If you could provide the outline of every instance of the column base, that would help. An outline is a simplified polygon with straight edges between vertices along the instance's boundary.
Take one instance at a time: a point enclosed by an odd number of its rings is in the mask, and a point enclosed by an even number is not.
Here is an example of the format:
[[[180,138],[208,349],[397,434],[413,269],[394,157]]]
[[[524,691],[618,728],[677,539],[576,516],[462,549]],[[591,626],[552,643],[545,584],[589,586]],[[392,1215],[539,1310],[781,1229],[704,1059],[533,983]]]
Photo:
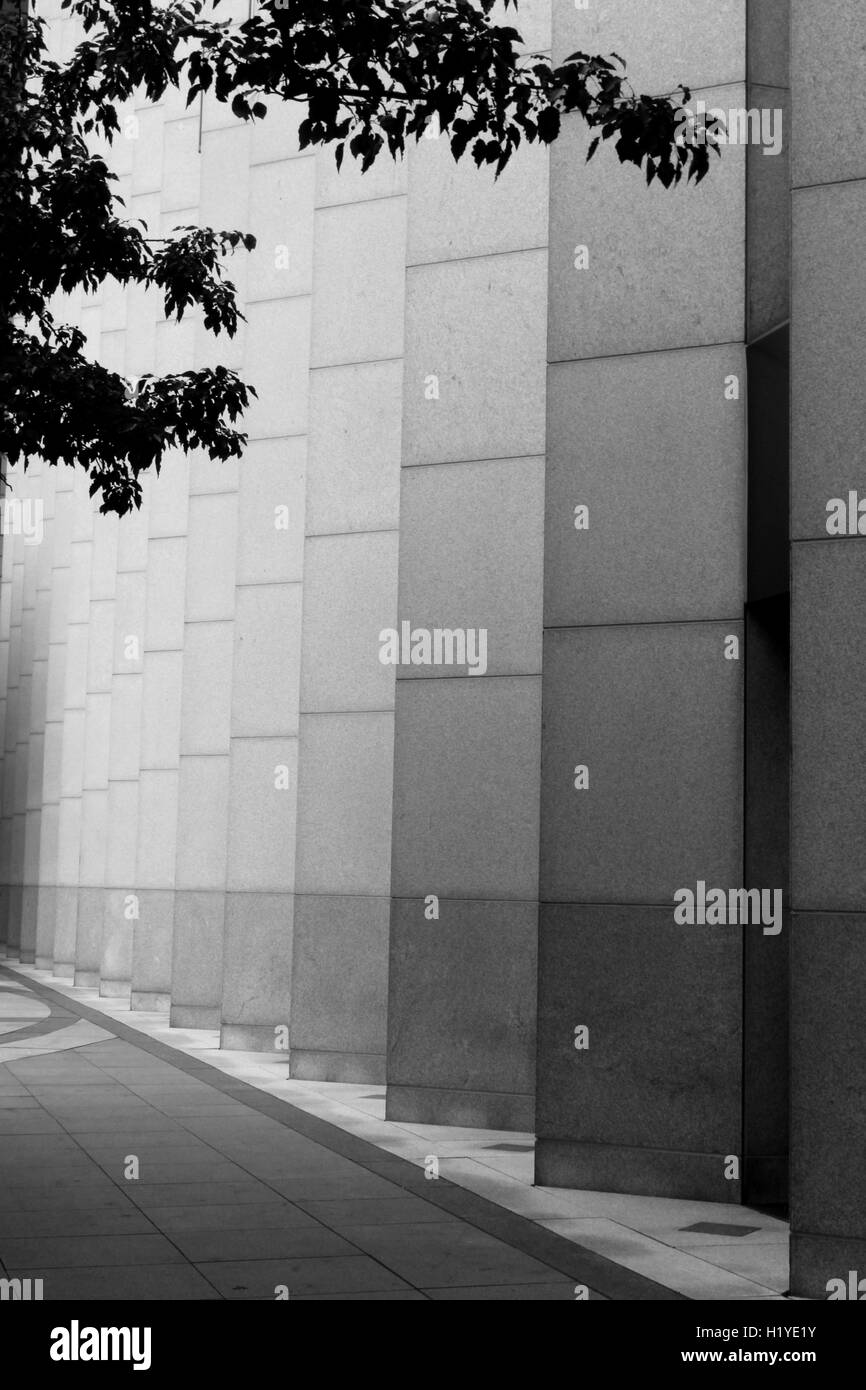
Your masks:
[[[116,998],[129,999],[131,995],[131,986],[129,980],[108,980],[99,978],[99,996],[102,998]]]
[[[827,1301],[832,1291],[837,1299],[866,1301],[866,1281],[862,1290],[858,1288],[860,1278],[866,1279],[866,1239],[829,1235],[818,1235],[792,1232],[790,1247],[790,1292],[794,1297]],[[842,1287],[835,1285],[830,1281],[842,1281]]]
[[[534,1129],[534,1100],[532,1096],[511,1094],[476,1092],[400,1085],[388,1085],[386,1099],[386,1120],[409,1121],[419,1124],[438,1124],[463,1127],[530,1132]]]
[[[167,993],[143,991],[130,991],[130,1007],[132,1011],[153,1012],[163,1012],[168,1013],[171,1005],[171,996]]]
[[[169,1022],[171,1027],[186,1029],[199,1029],[212,1030],[220,1028],[221,1012],[219,1005],[213,1006],[191,1005],[180,1005],[172,1003]]]
[[[275,1053],[288,1061],[288,1051],[275,1047],[278,1037],[276,1029],[285,1025],[222,1024],[220,1028],[220,1050],[251,1051],[265,1053]]]
[[[22,887],[21,913],[20,956],[22,963],[35,964],[37,940],[38,885],[28,884]]]
[[[535,1150],[535,1185],[726,1203],[740,1203],[742,1199],[742,1180],[724,1178],[727,1155],[636,1148],[538,1138]]]
[[[290,1054],[290,1076],[296,1079],[378,1085],[386,1084],[386,1059],[384,1054],[361,1054],[346,1052],[322,1051],[292,1048]]]

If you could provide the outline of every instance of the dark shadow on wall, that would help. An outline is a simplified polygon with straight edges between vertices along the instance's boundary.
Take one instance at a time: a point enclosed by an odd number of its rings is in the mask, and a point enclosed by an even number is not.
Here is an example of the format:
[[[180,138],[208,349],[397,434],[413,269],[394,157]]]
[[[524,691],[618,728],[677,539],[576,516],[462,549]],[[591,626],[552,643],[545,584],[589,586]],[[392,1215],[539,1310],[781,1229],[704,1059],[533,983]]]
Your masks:
[[[783,931],[774,937],[754,928],[744,929],[743,1072],[743,1201],[757,1206],[787,1202],[788,1132],[788,963],[790,936],[789,895],[790,718],[789,713],[790,664],[789,645],[790,613],[788,523],[789,505],[789,327],[784,325],[749,347],[748,601],[746,605],[744,886],[783,890]]]

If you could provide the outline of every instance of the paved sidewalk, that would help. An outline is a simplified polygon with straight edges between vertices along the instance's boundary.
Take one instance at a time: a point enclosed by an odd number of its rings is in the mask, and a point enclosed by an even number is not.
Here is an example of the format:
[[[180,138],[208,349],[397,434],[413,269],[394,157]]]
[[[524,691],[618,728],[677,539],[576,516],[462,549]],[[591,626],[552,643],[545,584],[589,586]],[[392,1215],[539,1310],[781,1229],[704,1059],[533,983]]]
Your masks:
[[[444,1179],[427,1181],[421,1168],[321,1119],[79,1004],[76,1000],[0,967],[0,1266],[6,1278],[42,1278],[45,1300],[274,1299],[284,1289],[291,1299],[575,1299],[575,1285],[586,1285],[593,1299],[676,1299],[678,1294]]]

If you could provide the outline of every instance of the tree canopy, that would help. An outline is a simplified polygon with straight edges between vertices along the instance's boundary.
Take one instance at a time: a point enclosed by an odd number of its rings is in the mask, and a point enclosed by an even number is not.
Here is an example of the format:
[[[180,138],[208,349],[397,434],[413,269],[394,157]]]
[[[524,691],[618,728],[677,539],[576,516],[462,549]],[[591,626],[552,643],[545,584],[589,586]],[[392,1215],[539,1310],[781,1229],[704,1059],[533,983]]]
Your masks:
[[[676,113],[691,94],[685,89],[655,97],[633,92],[622,57],[576,53],[560,64],[523,49],[515,0],[505,0],[516,22],[494,23],[492,0],[269,0],[243,23],[226,23],[218,0],[62,0],[62,10],[81,18],[85,37],[65,64],[49,57],[45,22],[26,4],[0,0],[0,453],[12,464],[36,458],[85,467],[102,510],[123,514],[141,502],[141,474],[158,468],[168,448],[201,449],[217,460],[241,455],[247,440],[240,425],[253,388],[223,366],[141,379],[134,388],[125,377],[87,359],[81,329],[58,321],[50,308],[58,292],[93,291],[105,280],[154,288],[163,295],[166,318],[180,320],[189,308],[200,310],[207,330],[234,335],[240,315],[234,287],[225,274],[225,252],[256,244],[246,231],[181,226],[167,239],[154,239],[128,216],[97,138],[111,142],[120,131],[119,109],[138,94],[157,102],[171,86],[185,91],[188,105],[207,92],[244,120],[268,119],[264,96],[303,104],[300,147],[332,145],[338,165],[348,153],[366,171],[378,156],[397,158],[435,121],[457,161],[467,155],[498,177],[522,143],[553,143],[567,113],[576,113],[590,130],[589,159],[603,142],[612,141],[620,158],[666,186],[706,176],[712,143],[682,138]]]

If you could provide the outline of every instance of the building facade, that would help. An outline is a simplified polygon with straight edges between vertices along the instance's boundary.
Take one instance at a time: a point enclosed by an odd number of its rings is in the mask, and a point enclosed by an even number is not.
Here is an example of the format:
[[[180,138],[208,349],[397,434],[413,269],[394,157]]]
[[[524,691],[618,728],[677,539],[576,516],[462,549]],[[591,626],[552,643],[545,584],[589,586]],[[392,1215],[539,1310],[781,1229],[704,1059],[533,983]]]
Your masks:
[[[176,96],[129,110],[111,156],[128,209],[158,236],[194,222],[254,232],[259,245],[230,263],[247,318],[235,339],[213,340],[192,317],[166,325],[158,298],[109,286],[67,306],[101,362],[132,377],[224,362],[257,387],[241,463],[172,456],[133,517],[96,514],[81,470],[11,470],[5,500],[40,518],[41,540],[5,524],[0,601],[2,777],[0,950],[139,1009],[166,1009],[177,1028],[219,1028],[224,1048],[285,1049],[292,1077],[386,1083],[390,1118],[536,1131],[539,1184],[792,1206],[792,1292],[822,1298],[827,1280],[866,1266],[866,1192],[860,1167],[866,1046],[858,984],[866,967],[858,611],[866,575],[853,535],[827,533],[827,502],[856,490],[862,399],[860,227],[866,175],[855,107],[864,25],[855,0],[521,0],[520,27],[531,50],[623,52],[636,90],[662,93],[684,82],[710,108],[771,113],[785,140],[731,142],[700,187],[649,188],[607,148],[585,165],[585,131],[574,117],[550,151],[523,148],[497,183],[430,133],[401,164],[380,160],[367,175],[297,146],[298,111],[280,108],[249,126],[209,99],[187,110]],[[745,888],[782,894],[783,916],[744,924],[677,921],[677,894]],[[71,52],[74,25],[53,7],[57,52]]]

